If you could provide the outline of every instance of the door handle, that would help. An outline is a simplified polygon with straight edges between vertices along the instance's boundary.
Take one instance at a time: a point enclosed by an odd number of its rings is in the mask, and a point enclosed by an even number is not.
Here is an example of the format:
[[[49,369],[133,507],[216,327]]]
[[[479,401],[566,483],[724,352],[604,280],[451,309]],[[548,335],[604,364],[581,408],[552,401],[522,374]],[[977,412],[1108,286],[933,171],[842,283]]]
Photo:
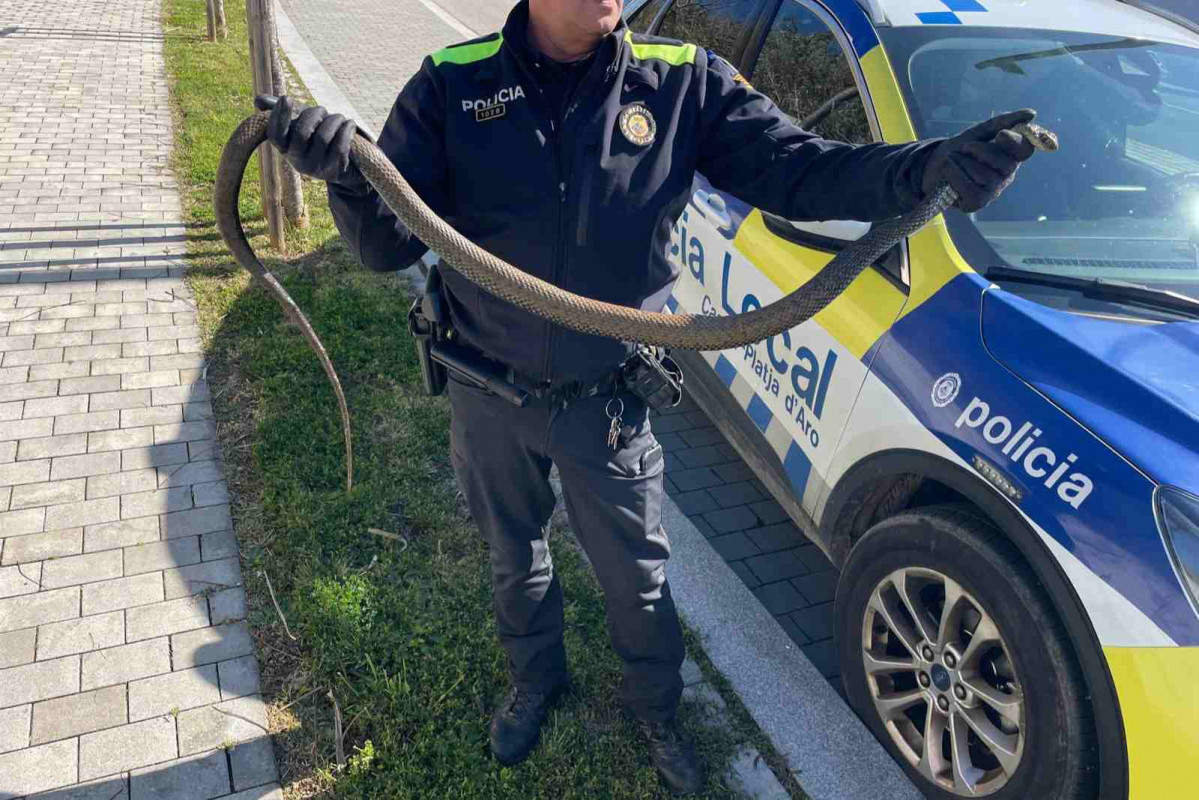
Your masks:
[[[692,202],[703,215],[707,219],[718,229],[731,230],[732,226],[732,219],[728,211],[726,203],[722,196],[714,192],[710,193],[698,188],[693,194]]]

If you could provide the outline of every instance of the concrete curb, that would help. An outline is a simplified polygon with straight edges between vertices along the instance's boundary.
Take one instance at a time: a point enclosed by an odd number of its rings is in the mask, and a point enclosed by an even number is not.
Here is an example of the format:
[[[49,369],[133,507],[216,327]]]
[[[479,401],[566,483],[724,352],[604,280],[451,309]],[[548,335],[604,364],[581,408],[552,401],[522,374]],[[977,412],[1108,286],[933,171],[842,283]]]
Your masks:
[[[663,504],[663,523],[672,541],[672,555],[666,569],[676,603],[687,622],[701,634],[704,649],[714,665],[729,681],[746,708],[790,766],[797,780],[813,800],[921,800],[922,795],[769,613],[712,548],[701,533],[669,496]]]

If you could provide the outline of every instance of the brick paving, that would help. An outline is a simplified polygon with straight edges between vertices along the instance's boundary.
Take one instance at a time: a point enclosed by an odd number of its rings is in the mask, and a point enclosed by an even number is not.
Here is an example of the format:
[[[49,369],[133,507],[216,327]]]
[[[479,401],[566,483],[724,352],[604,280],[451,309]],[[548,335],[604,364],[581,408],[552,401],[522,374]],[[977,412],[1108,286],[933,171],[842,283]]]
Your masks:
[[[0,800],[23,797],[110,800],[137,798],[281,797],[245,612],[238,555],[215,437],[194,306],[182,278],[187,238],[176,185],[166,167],[172,142],[159,0],[6,0],[0,20]]]

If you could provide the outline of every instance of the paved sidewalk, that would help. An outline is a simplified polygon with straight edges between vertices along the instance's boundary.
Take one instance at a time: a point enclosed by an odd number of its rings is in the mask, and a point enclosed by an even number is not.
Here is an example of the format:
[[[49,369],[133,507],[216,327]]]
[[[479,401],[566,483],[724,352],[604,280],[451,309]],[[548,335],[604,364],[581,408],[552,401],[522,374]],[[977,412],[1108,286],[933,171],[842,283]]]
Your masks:
[[[0,13],[0,800],[19,797],[91,800],[142,798],[281,798],[250,635],[244,621],[246,604],[206,384],[194,306],[182,278],[186,238],[177,190],[167,168],[171,137],[159,0],[6,0]]]

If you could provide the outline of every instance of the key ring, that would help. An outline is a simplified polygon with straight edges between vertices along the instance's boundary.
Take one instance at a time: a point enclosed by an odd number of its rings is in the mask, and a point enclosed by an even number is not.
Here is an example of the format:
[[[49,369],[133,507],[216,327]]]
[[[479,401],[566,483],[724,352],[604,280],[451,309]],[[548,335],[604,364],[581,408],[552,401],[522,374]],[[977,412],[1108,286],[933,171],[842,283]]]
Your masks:
[[[622,399],[618,397],[612,397],[605,406],[605,413],[608,419],[612,420],[621,418],[625,407]],[[619,410],[614,413],[610,411],[611,406],[614,402],[619,404]]]

